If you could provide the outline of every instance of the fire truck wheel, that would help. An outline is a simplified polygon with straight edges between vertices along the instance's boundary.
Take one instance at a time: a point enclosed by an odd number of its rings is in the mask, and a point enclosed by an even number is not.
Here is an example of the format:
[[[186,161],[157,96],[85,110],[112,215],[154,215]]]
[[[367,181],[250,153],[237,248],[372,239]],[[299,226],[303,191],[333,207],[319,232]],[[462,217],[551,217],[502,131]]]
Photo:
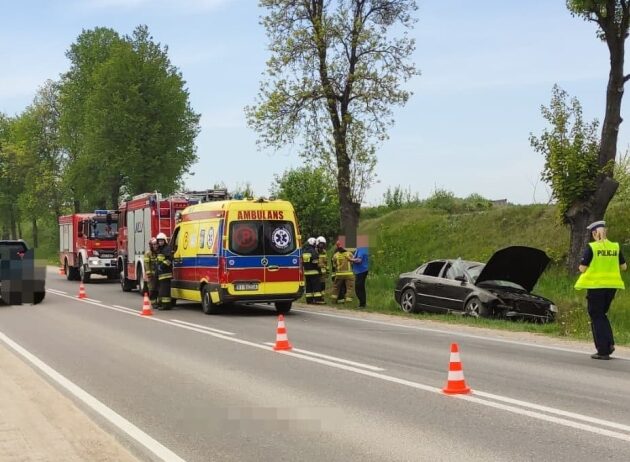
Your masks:
[[[132,281],[131,281],[125,277],[124,270],[121,270],[119,278],[121,286],[121,288],[123,292],[130,292],[133,286]]]
[[[137,289],[138,287],[138,292],[141,296],[144,294],[145,290],[145,283],[143,279],[142,267],[138,265],[136,272],[137,277],[136,281]]]
[[[210,315],[211,314],[217,314],[219,311],[219,307],[213,303],[211,299],[210,290],[208,286],[204,285],[201,291],[202,311],[206,314]]]
[[[83,260],[79,259],[79,268],[80,280],[84,283],[89,283],[90,281],[91,273],[86,271],[85,270],[85,266],[82,261]]]

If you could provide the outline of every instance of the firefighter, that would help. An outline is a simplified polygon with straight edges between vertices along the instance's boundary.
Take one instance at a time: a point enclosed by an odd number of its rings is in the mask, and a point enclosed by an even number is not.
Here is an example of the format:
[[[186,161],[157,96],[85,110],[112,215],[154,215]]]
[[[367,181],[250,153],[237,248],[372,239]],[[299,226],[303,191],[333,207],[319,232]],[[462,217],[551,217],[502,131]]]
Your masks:
[[[156,260],[157,265],[158,299],[158,310],[166,310],[171,309],[171,305],[172,301],[170,292],[171,288],[172,271],[171,250],[168,244],[168,239],[164,233],[159,233],[156,237],[158,244],[158,250]]]
[[[336,250],[333,256],[333,263],[335,270],[335,278],[332,293],[332,298],[335,303],[352,301],[352,294],[354,287],[354,274],[352,270],[351,263],[353,261],[353,257],[352,253],[345,249],[339,240],[336,245]],[[341,287],[345,287],[345,299],[339,297]]]
[[[318,253],[318,264],[320,272],[320,281],[319,290],[321,295],[316,301],[316,303],[323,304],[325,303],[323,297],[325,292],[327,276],[327,269],[328,265],[326,244],[326,240],[323,236],[319,236],[316,240],[316,244]]]
[[[318,252],[316,246],[316,240],[314,237],[310,237],[302,250],[302,254],[305,279],[305,296],[307,304],[311,304],[315,302],[316,299],[321,299],[322,295],[319,287],[320,281],[320,272],[318,264]]]
[[[157,308],[158,288],[156,270],[158,250],[158,242],[156,238],[152,237],[149,242],[149,248],[144,256],[144,266],[145,270],[144,279],[145,282],[144,287],[138,288],[142,293],[147,292],[152,306],[155,310]]]
[[[591,325],[594,343],[597,351],[591,358],[601,360],[608,360],[615,349],[612,329],[608,319],[607,314],[617,289],[624,289],[625,286],[619,271],[627,269],[627,265],[618,243],[609,241],[607,237],[605,221],[596,221],[587,227],[593,240],[586,248],[578,269],[582,273],[574,286],[578,290],[587,289],[587,308],[591,321]]]

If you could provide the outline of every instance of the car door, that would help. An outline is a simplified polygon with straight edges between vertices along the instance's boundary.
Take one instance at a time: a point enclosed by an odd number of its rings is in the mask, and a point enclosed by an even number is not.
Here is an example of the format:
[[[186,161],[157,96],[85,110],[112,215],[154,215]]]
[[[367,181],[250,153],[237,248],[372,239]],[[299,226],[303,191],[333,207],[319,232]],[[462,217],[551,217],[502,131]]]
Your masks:
[[[459,311],[463,310],[463,304],[468,294],[472,291],[474,286],[468,281],[462,265],[455,262],[448,262],[443,268],[441,274],[441,283],[439,295],[442,297],[442,303],[445,309]]]
[[[417,296],[417,303],[423,310],[437,312],[442,312],[445,308],[441,299],[441,289],[443,286],[441,279],[439,276],[446,261],[432,261],[425,266],[423,273],[416,278],[414,282]]]

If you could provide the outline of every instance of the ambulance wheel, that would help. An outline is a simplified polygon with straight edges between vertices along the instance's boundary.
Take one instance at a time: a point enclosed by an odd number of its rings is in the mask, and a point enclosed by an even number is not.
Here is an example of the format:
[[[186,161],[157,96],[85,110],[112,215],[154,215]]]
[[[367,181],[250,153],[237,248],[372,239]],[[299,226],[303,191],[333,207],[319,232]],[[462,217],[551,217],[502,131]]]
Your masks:
[[[201,299],[202,311],[206,314],[210,315],[211,314],[217,314],[219,311],[219,307],[212,302],[210,291],[208,285],[204,285],[201,290]]]
[[[281,302],[275,302],[275,305],[277,313],[281,314],[285,314],[289,312],[290,311],[292,306],[292,302],[290,301],[283,301]]]
[[[45,296],[45,292],[36,292],[35,291],[34,296],[33,304],[38,304],[42,302],[44,300]]]
[[[86,271],[85,270],[85,266],[82,261],[83,260],[79,260],[79,272],[80,280],[84,283],[89,283],[90,281],[91,273]]]

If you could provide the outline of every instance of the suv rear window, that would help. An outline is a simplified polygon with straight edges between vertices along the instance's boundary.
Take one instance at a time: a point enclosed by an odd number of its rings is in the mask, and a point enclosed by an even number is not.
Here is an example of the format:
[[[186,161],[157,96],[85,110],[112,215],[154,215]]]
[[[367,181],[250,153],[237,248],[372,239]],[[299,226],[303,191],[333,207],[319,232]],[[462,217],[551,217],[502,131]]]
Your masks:
[[[240,255],[285,255],[295,251],[296,248],[294,224],[288,221],[264,220],[252,220],[250,221],[237,221],[230,223],[229,232],[230,236],[229,243],[229,249],[233,252]]]

